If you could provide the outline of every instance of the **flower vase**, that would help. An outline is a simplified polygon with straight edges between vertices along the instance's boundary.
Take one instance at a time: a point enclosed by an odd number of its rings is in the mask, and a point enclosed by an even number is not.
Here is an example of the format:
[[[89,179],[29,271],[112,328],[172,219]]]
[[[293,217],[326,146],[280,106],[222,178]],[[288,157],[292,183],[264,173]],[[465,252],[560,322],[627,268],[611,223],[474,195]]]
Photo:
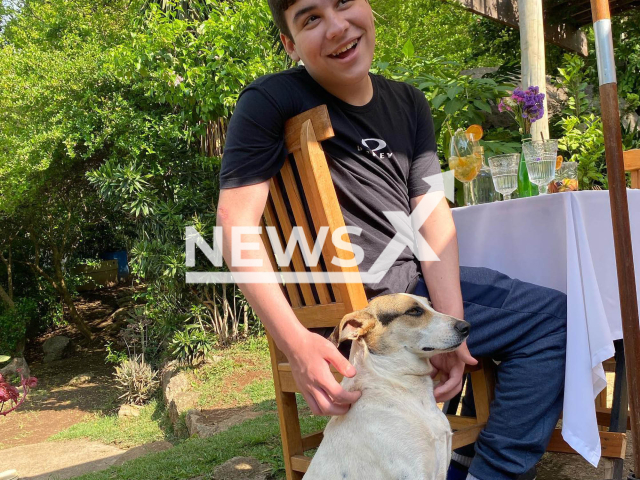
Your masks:
[[[521,198],[539,195],[538,194],[538,187],[534,184],[530,182],[524,154],[524,149],[522,149],[518,171],[518,180],[517,197]],[[531,134],[524,134],[522,137],[522,143],[532,140]]]

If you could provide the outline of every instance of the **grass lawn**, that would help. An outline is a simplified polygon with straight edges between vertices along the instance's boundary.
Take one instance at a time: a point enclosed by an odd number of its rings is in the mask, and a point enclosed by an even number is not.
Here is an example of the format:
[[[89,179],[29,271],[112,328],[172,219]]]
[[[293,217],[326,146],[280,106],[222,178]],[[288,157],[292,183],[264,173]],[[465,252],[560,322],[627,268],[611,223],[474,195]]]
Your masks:
[[[199,393],[199,406],[203,408],[211,407],[220,408],[226,408],[251,405],[274,399],[274,392],[269,352],[266,337],[251,337],[246,340],[235,344],[226,349],[214,353],[221,358],[217,363],[192,370],[190,374],[194,390]]]
[[[206,439],[194,438],[187,439],[186,426],[179,425],[176,432],[169,421],[165,406],[158,396],[142,409],[139,417],[119,419],[116,415],[96,415],[89,420],[75,425],[52,437],[51,440],[86,438],[124,448],[129,448],[160,440],[166,440],[176,445],[172,449],[133,460],[119,467],[113,467],[104,471],[77,477],[82,479],[155,480],[165,479],[180,480],[208,474],[218,465],[236,456],[251,456],[271,465],[275,478],[285,478],[269,353],[266,337],[253,337],[213,353],[218,357],[216,362],[197,369],[187,369],[193,390],[199,393],[198,406],[207,411],[237,407],[250,407],[265,414]],[[324,428],[328,419],[311,416],[303,398],[298,396],[304,434]]]
[[[141,409],[139,417],[119,418],[117,414],[107,415],[96,415],[90,420],[76,424],[48,439],[52,441],[85,438],[107,444],[111,444],[125,449],[156,441],[165,440],[175,444],[181,440],[180,435],[176,435],[167,415],[166,409],[162,401],[156,398]]]
[[[236,456],[251,456],[271,465],[275,478],[285,478],[277,416],[273,413],[268,413],[255,419],[247,421],[224,432],[205,439],[194,438],[186,440],[168,451],[153,454],[133,460],[119,467],[113,467],[104,471],[77,477],[83,480],[173,480],[190,479],[197,476],[210,474],[215,467]],[[307,415],[300,419],[304,434],[324,428],[328,419],[323,417],[315,417]]]

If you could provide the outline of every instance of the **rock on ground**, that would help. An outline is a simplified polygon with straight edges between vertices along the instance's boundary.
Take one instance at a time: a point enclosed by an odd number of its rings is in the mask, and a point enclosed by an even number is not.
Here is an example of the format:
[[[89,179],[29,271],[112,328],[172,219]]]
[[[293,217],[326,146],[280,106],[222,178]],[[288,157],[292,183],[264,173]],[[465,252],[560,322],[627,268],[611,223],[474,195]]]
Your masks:
[[[229,416],[218,418],[208,418],[206,414],[194,409],[188,411],[185,419],[186,425],[190,435],[197,435],[201,438],[206,438],[218,433],[220,433],[230,428],[247,420],[255,418],[262,414],[254,411],[248,408],[237,411]]]
[[[215,469],[211,478],[213,480],[267,480],[269,471],[271,470],[269,466],[260,463],[257,459],[250,457],[235,457],[221,465]]]
[[[189,380],[185,372],[179,372],[169,367],[162,372],[161,380],[163,392],[163,397],[169,413],[169,417],[173,425],[177,425],[179,419],[181,414],[195,408],[198,398],[198,394],[191,390]]]
[[[49,363],[53,361],[62,359],[72,353],[73,348],[70,337],[58,335],[53,337],[52,337],[45,341],[42,347],[45,355],[43,361],[45,363]]]
[[[165,450],[173,446],[168,442],[156,442],[127,450],[123,450],[97,442],[84,440],[70,440],[66,441],[46,442],[16,447],[3,450],[0,456],[0,472],[11,469],[16,469],[21,480],[48,480],[52,478],[62,480],[105,469],[113,465],[119,465],[124,462],[147,454]]]
[[[86,373],[88,374],[82,374],[74,376],[68,383],[69,386],[76,386],[88,383],[92,381],[93,377],[94,376],[90,373]]]
[[[21,357],[16,357],[11,360],[9,364],[0,369],[0,373],[3,377],[7,378],[14,375],[20,376],[20,374],[26,378],[30,377],[30,370],[28,365],[25,359]]]
[[[140,414],[140,409],[138,406],[134,405],[125,404],[120,407],[118,411],[118,415],[120,418],[127,417],[138,417]]]

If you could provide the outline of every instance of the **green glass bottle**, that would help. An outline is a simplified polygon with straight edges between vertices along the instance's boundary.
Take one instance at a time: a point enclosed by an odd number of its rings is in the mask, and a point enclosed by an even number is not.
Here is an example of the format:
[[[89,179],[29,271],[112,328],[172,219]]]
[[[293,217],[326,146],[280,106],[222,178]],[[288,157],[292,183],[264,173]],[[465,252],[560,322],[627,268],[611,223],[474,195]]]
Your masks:
[[[524,150],[522,150],[518,171],[518,180],[517,197],[520,198],[535,196],[539,194],[537,186],[530,182],[527,168],[525,160]],[[531,141],[531,134],[523,134],[522,139],[522,143],[529,141]]]

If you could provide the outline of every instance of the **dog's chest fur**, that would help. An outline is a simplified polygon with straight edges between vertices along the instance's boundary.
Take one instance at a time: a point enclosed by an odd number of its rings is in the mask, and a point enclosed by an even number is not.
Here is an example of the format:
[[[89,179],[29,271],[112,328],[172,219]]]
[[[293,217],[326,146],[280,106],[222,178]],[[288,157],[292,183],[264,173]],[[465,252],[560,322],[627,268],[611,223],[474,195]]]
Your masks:
[[[343,386],[350,390],[362,390],[363,394],[346,415],[332,418],[325,430],[324,440],[318,450],[308,471],[305,475],[305,480],[445,480],[451,452],[451,429],[445,415],[438,409],[433,394],[433,383],[429,376],[404,376],[400,378],[383,378],[360,365],[356,379],[343,379]]]

